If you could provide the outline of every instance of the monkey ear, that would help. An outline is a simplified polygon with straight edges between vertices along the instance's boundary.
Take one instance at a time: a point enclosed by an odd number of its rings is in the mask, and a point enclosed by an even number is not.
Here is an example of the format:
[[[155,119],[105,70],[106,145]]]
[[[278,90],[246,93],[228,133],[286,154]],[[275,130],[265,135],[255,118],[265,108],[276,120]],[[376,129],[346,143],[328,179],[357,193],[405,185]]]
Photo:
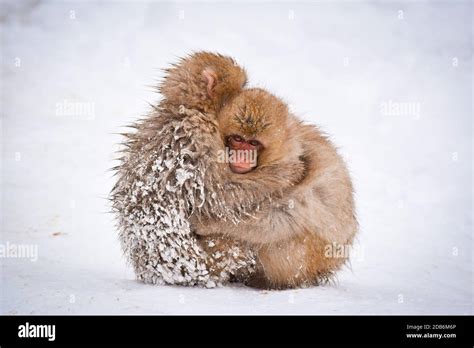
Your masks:
[[[213,90],[217,83],[217,79],[218,77],[216,73],[212,68],[208,67],[204,69],[202,74],[205,79],[207,83],[207,90],[208,96],[212,98],[213,96]]]

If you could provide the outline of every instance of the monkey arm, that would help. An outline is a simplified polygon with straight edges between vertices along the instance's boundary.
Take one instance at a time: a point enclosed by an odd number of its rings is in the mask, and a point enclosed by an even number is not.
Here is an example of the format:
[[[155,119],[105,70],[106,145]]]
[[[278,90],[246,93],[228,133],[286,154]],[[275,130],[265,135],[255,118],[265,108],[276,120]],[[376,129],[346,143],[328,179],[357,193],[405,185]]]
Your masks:
[[[199,166],[203,173],[204,186],[206,190],[206,200],[198,211],[201,216],[216,220],[239,221],[244,217],[255,214],[271,201],[276,200],[284,196],[286,192],[298,183],[304,176],[305,167],[303,162],[297,158],[287,160],[281,163],[264,165],[259,167],[254,171],[244,174],[233,173],[229,168],[229,164],[218,160],[218,150],[224,148],[222,141],[217,134],[208,133],[199,143],[207,145],[206,151],[202,151],[207,154],[201,158]]]
[[[352,185],[344,163],[330,142],[320,136],[319,132],[312,127],[303,127],[299,138],[306,143],[304,162],[305,166],[305,175],[303,179],[282,193],[277,199],[265,201],[261,203],[258,210],[253,211],[244,219],[235,223],[223,220],[205,219],[196,225],[196,232],[203,235],[216,234],[224,234],[234,238],[256,244],[264,244],[279,241],[301,233],[306,230],[317,233],[326,240],[337,243],[344,243],[351,238],[357,229],[357,224],[353,211]],[[255,190],[259,191],[260,182],[255,180]]]
[[[197,234],[206,235],[219,234],[254,244],[266,244],[281,241],[297,235],[305,231],[311,231],[318,234],[326,240],[337,243],[345,243],[352,234],[356,227],[355,219],[352,213],[352,199],[348,196],[342,199],[333,199],[334,196],[327,195],[321,191],[319,187],[316,185],[312,187],[303,186],[297,188],[280,200],[270,203],[267,207],[243,220],[236,223],[220,220],[203,220],[195,225]]]

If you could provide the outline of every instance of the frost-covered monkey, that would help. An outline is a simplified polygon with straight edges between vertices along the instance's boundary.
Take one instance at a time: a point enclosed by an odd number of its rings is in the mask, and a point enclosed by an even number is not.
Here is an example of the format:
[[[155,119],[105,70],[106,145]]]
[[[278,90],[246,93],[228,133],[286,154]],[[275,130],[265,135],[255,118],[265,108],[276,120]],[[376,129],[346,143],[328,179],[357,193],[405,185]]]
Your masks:
[[[233,173],[227,170],[227,165],[216,161],[217,151],[223,148],[217,125],[216,113],[242,89],[246,82],[246,73],[231,58],[206,52],[198,52],[182,60],[167,70],[167,75],[158,89],[164,98],[147,117],[133,125],[135,132],[127,134],[119,164],[116,168],[118,180],[111,194],[112,206],[118,217],[119,236],[124,252],[133,266],[138,279],[147,283],[214,286],[236,276],[241,278],[253,272],[255,262],[253,252],[242,243],[222,236],[212,236],[198,241],[191,229],[190,216],[209,217],[236,224],[249,211],[258,210],[259,202],[268,198],[264,185],[245,179],[235,185],[232,179]],[[277,174],[268,184],[277,184],[279,179]]]

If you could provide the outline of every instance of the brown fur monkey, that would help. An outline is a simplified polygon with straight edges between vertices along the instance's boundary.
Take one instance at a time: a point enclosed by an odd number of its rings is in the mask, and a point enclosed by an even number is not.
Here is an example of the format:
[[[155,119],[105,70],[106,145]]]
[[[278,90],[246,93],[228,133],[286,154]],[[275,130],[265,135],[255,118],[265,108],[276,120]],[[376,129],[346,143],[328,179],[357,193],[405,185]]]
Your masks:
[[[245,72],[230,58],[205,52],[200,52],[182,60],[168,71],[160,90],[164,98],[148,117],[134,125],[136,132],[128,134],[124,154],[117,169],[119,179],[110,196],[119,219],[120,239],[139,279],[151,283],[212,286],[233,277],[243,280],[252,273],[256,252],[258,271],[252,280],[261,280],[263,286],[283,288],[319,281],[339,268],[346,260],[326,257],[327,246],[350,244],[356,230],[353,208],[351,183],[344,165],[333,147],[314,127],[303,125],[289,113],[284,103],[263,90],[243,90],[246,80]],[[241,160],[227,164],[217,160],[219,154],[226,146],[233,149],[249,150],[258,152],[257,167]],[[203,236],[196,241],[193,229]]]
[[[346,259],[339,251],[350,246],[357,231],[351,181],[345,164],[330,141],[314,126],[305,125],[290,113],[282,101],[262,89],[249,89],[243,91],[221,110],[218,119],[222,142],[231,149],[245,149],[259,152],[257,165],[253,167],[246,163],[230,163],[228,167],[234,174],[235,182],[250,180],[258,184],[272,181],[273,176],[279,176],[292,168],[294,172],[287,177],[287,184],[280,181],[273,186],[275,199],[261,204],[251,217],[234,224],[215,219],[204,219],[194,224],[199,235],[222,235],[247,243],[257,254],[258,273],[250,283],[255,286],[275,288],[285,288],[317,283],[327,279],[345,263]],[[271,190],[272,185],[264,184],[266,190]]]

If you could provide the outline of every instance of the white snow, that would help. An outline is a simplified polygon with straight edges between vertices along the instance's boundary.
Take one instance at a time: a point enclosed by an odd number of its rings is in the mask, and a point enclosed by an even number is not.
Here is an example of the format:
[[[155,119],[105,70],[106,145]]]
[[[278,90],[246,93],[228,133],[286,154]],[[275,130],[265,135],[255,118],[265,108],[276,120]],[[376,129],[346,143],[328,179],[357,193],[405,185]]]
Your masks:
[[[1,2],[1,135],[1,245],[36,245],[39,259],[1,257],[0,314],[49,314],[148,313],[163,314],[242,313],[369,314],[373,313],[472,314],[472,47],[472,2],[401,3],[337,2],[176,3],[168,2]],[[284,98],[298,115],[321,126],[340,148],[354,177],[360,232],[351,266],[339,274],[337,283],[314,288],[282,291],[260,291],[238,286],[210,289],[146,285],[136,282],[122,255],[107,197],[114,182],[111,171],[124,127],[144,114],[158,97],[149,87],[161,76],[160,69],[192,50],[211,50],[231,55],[247,68],[251,85],[264,87]]]

